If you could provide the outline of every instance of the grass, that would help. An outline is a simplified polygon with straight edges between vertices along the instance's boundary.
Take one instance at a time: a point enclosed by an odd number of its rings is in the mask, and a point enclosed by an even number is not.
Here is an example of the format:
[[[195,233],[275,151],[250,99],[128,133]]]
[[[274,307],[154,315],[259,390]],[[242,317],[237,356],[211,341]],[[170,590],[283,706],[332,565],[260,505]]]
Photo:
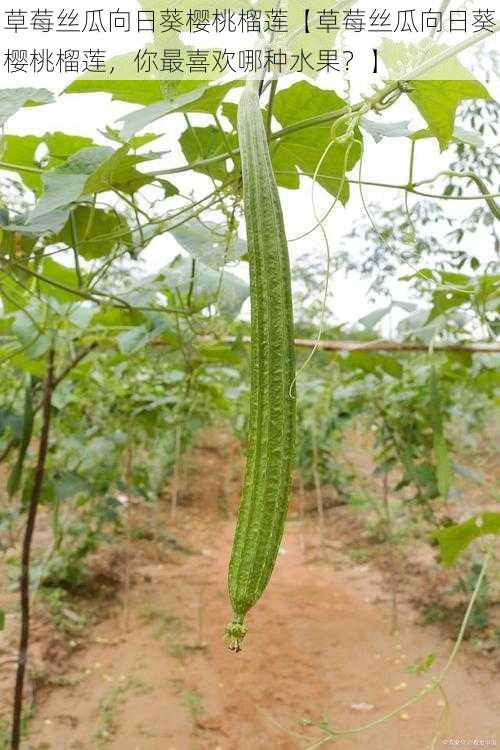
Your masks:
[[[182,619],[176,616],[159,609],[152,607],[146,607],[142,612],[142,619],[147,622],[156,624],[156,634],[158,638],[163,640],[167,649],[167,653],[175,658],[182,660],[184,658],[187,647],[180,638],[180,633],[183,623]]]
[[[103,750],[113,738],[118,728],[118,724],[126,697],[127,692],[132,692],[137,695],[147,692],[150,689],[142,682],[131,676],[129,679],[114,686],[109,690],[99,703],[98,716],[98,726],[92,737],[93,747],[97,750]]]
[[[184,690],[182,697],[182,703],[187,709],[194,728],[197,726],[198,720],[203,707],[203,700],[201,694],[193,689],[188,688]]]

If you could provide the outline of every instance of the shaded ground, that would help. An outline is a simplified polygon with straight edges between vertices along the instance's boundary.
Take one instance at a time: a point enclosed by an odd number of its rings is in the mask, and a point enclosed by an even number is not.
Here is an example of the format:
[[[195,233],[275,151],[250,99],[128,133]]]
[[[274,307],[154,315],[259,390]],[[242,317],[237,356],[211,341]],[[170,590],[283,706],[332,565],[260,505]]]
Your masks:
[[[43,661],[49,673],[51,660],[58,679],[41,680],[26,748],[58,750],[241,750],[312,748],[324,735],[316,726],[325,715],[336,728],[348,728],[367,723],[411,698],[442,666],[453,644],[442,628],[418,626],[419,613],[412,607],[417,577],[400,575],[399,633],[390,635],[391,604],[383,554],[376,562],[363,562],[351,552],[360,546],[361,525],[353,521],[352,509],[336,508],[329,512],[323,551],[318,548],[318,532],[313,519],[292,514],[272,582],[248,620],[249,632],[244,649],[238,656],[228,651],[221,636],[230,615],[226,592],[226,569],[233,527],[232,512],[239,491],[238,470],[228,476],[227,465],[238,460],[235,453],[222,443],[200,447],[192,454],[190,472],[198,480],[185,495],[174,524],[164,510],[158,522],[194,553],[188,554],[152,538],[138,509],[132,511],[133,539],[102,551],[100,563],[120,578],[115,600],[108,595],[100,623],[89,627],[65,649],[56,638],[50,648],[51,626],[41,621],[35,628],[34,658]],[[444,739],[500,741],[500,694],[495,659],[483,656],[466,643],[444,685],[451,710],[442,727]],[[443,716],[444,696],[435,691],[419,704],[399,713],[389,722],[358,735],[338,737],[332,745],[340,750],[422,750],[429,747]],[[439,654],[432,671],[423,675],[410,674],[406,669],[430,653]],[[8,697],[13,667],[5,664],[4,697]],[[411,562],[424,581],[427,559]],[[5,641],[14,633],[10,622]],[[447,747],[440,738],[434,747]]]

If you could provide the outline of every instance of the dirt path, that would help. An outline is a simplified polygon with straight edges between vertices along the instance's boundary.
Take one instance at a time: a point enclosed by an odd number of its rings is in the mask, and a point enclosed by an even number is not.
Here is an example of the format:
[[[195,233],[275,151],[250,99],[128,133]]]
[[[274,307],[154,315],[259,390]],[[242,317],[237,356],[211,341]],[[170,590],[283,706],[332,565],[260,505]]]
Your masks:
[[[79,646],[61,667],[61,655],[50,656],[45,624],[38,635],[35,621],[32,656],[44,651],[63,679],[38,693],[29,736],[22,750],[246,750],[312,748],[324,735],[316,726],[326,716],[335,728],[349,728],[368,723],[413,697],[443,664],[453,644],[436,628],[416,625],[417,615],[409,603],[412,592],[403,588],[399,634],[390,635],[390,598],[380,572],[372,565],[355,565],[345,539],[358,540],[359,531],[346,509],[332,509],[324,536],[328,543],[318,561],[317,532],[313,520],[300,521],[292,514],[272,581],[266,593],[248,618],[249,632],[241,654],[230,653],[221,636],[230,616],[226,590],[226,571],[233,527],[232,512],[238,500],[241,458],[223,435],[194,450],[186,473],[195,478],[181,497],[183,504],[173,525],[165,507],[160,516],[146,519],[157,530],[166,530],[194,553],[182,552],[138,534],[128,546],[122,541],[100,551],[100,568],[123,577],[125,549],[129,551],[132,587],[118,586],[118,599],[103,610],[101,623],[85,630]],[[486,741],[495,740],[500,747],[500,694],[491,661],[467,645],[458,657],[445,685],[451,713],[443,727],[443,738],[457,743],[437,741],[434,748],[487,746]],[[361,734],[338,737],[331,745],[340,750],[424,750],[430,747],[443,711],[443,696],[435,691],[418,705],[399,712],[393,720]],[[406,669],[432,652],[439,654],[432,671],[424,675],[411,674]],[[131,513],[137,530],[144,525],[142,503]],[[4,678],[2,695],[11,697],[11,687]]]
[[[301,547],[303,527],[290,523],[271,587],[249,619],[249,636],[244,650],[237,656],[226,649],[221,636],[229,615],[225,586],[225,571],[233,523],[226,521],[204,521],[191,512],[181,515],[176,534],[195,545],[199,553],[156,564],[144,550],[135,555],[134,574],[138,584],[131,589],[129,633],[125,633],[122,612],[102,623],[92,633],[91,645],[68,665],[69,677],[75,684],[53,690],[31,723],[30,746],[64,750],[106,748],[117,750],[257,750],[264,747],[280,750],[310,746],[322,733],[298,724],[303,719],[317,723],[326,715],[337,728],[352,727],[371,720],[410,698],[430,677],[409,674],[405,668],[432,651],[440,654],[436,664],[441,665],[451,645],[435,632],[415,625],[415,615],[403,605],[400,634],[389,635],[389,606],[376,575],[366,566],[347,566],[342,552],[332,549],[329,562],[307,562]],[[445,687],[451,707],[445,738],[499,740],[500,697],[493,687],[491,673],[482,670],[480,656],[473,666],[469,655],[460,655]],[[442,697],[436,692],[389,723],[359,735],[339,738],[334,745],[339,749],[364,748],[375,750],[422,750],[430,745],[442,711]],[[298,733],[311,739],[300,740]]]

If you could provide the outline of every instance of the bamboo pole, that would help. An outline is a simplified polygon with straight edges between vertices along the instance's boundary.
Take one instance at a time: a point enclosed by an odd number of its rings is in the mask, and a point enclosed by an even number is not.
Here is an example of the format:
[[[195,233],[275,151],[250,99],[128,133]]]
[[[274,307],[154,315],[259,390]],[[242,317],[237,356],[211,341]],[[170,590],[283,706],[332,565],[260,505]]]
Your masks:
[[[325,351],[353,352],[360,351],[428,352],[432,351],[472,353],[500,353],[500,343],[475,342],[458,344],[435,344],[428,346],[424,344],[401,342],[379,339],[367,341],[337,340],[322,340],[318,342],[312,339],[296,338],[295,347],[312,349],[315,345],[317,349]],[[209,336],[199,339],[205,343],[220,343],[231,344],[239,341],[244,344],[251,344],[251,338],[247,336],[238,337],[228,336],[218,339]],[[152,343],[157,346],[170,346],[165,342],[158,340]]]

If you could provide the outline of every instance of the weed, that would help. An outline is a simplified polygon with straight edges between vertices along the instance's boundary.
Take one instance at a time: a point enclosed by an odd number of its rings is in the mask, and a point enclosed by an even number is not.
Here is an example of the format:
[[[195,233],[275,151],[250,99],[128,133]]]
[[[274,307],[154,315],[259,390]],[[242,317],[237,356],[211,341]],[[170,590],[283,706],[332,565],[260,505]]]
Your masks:
[[[146,607],[142,613],[142,618],[147,622],[157,624],[156,634],[157,638],[164,640],[169,654],[175,658],[181,659],[184,657],[187,646],[178,638],[182,628],[182,619],[174,615],[171,615],[161,610],[149,607]]]
[[[362,565],[367,563],[370,559],[370,554],[369,550],[365,549],[353,549],[349,551],[349,556],[351,561],[357,565]]]
[[[98,727],[92,737],[93,745],[97,750],[103,750],[112,739],[118,728],[118,721],[122,711],[125,698],[127,692],[132,691],[137,695],[149,691],[149,688],[142,682],[133,677],[112,687],[110,691],[102,698],[99,704],[99,714]]]
[[[193,725],[196,726],[203,707],[203,703],[202,696],[194,689],[187,688],[182,695],[182,702],[188,711]]]
[[[422,614],[418,621],[418,624],[423,625],[429,625],[446,620],[449,613],[445,607],[437,603],[432,603],[423,608]]]

